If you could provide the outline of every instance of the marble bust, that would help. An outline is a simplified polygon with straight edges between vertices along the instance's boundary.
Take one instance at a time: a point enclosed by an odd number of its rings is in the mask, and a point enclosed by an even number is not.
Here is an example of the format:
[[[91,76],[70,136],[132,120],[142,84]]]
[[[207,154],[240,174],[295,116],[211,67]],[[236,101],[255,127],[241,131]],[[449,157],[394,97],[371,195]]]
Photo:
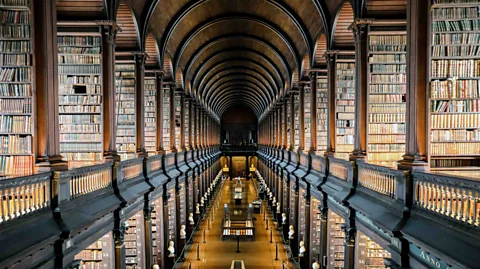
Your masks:
[[[294,226],[292,225],[289,226],[289,231],[288,233],[289,239],[294,239],[295,229],[294,231]]]
[[[200,209],[199,208],[200,206],[197,202],[196,207],[196,214],[200,214]]]
[[[186,239],[186,234],[185,227],[186,229],[185,225],[181,225],[180,232],[180,239]]]
[[[173,241],[169,241],[169,245],[168,249],[169,253],[169,257],[173,257],[175,256],[175,252],[174,243]]]
[[[312,265],[312,269],[320,269],[320,265],[316,260]]]
[[[286,222],[287,218],[286,213],[282,213],[282,224],[286,224]]]
[[[303,257],[306,251],[306,249],[304,245],[304,241],[302,241],[304,240],[300,241],[299,256],[302,257]]]
[[[154,264],[152,267],[152,269],[160,269],[159,265],[158,264]]]
[[[193,213],[189,213],[189,218],[188,218],[190,225],[194,225],[195,223],[193,215]]]
[[[281,203],[279,202],[278,201],[276,211],[278,215],[281,211]]]

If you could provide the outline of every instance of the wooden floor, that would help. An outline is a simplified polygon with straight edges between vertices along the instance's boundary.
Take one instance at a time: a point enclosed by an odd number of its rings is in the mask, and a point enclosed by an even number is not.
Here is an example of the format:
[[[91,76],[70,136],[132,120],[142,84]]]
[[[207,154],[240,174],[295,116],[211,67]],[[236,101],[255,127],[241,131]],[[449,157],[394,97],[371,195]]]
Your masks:
[[[237,241],[231,240],[221,241],[221,223],[224,216],[223,205],[228,204],[232,221],[235,218],[246,219],[248,204],[256,199],[256,195],[254,185],[251,181],[242,180],[243,186],[242,201],[242,205],[235,205],[233,199],[235,180],[231,181],[224,181],[214,201],[199,230],[194,237],[194,242],[185,255],[186,261],[182,264],[177,264],[176,268],[188,268],[189,264],[194,268],[229,268],[233,260],[244,260],[245,269],[282,268],[282,263],[286,263],[284,268],[298,268],[297,264],[293,264],[287,260],[286,250],[282,242],[280,231],[273,229],[273,243],[270,243],[271,229],[273,222],[272,218],[267,213],[269,229],[267,231],[265,221],[263,220],[264,214],[263,209],[261,214],[255,214],[256,236],[256,241],[240,241],[240,253],[236,253],[237,247]],[[277,241],[279,249],[279,260],[275,261]],[[197,247],[199,245],[200,261],[197,261]],[[205,235],[206,243],[203,243],[203,231],[205,228]],[[211,218],[210,226],[211,230],[208,230],[208,218]]]

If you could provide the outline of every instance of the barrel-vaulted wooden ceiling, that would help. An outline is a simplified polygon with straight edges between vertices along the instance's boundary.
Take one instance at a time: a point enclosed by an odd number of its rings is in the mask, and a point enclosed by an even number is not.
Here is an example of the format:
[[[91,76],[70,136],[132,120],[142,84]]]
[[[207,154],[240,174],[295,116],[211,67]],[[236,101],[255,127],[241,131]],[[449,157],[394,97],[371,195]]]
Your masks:
[[[115,20],[122,30],[117,36],[117,51],[146,51],[150,58],[146,61],[147,68],[164,69],[166,79],[181,87],[217,119],[231,106],[238,104],[247,104],[260,118],[282,97],[313,68],[324,68],[325,60],[322,54],[328,49],[352,49],[354,45],[353,35],[348,29],[349,24],[356,18],[406,18],[407,0],[194,0],[58,0],[57,5],[58,20]]]

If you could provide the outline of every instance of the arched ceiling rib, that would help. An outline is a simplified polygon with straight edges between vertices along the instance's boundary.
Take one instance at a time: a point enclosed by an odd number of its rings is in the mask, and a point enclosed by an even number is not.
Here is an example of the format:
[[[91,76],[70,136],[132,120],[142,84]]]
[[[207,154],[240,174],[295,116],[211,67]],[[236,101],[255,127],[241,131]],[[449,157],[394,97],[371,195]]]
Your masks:
[[[153,33],[159,49],[159,60],[167,76],[179,86],[182,82],[184,90],[204,104],[206,110],[213,111],[218,118],[227,107],[227,103],[245,101],[260,116],[280,97],[292,86],[294,73],[301,76],[302,67],[307,71],[313,61],[317,40],[322,33],[329,37],[329,27],[331,23],[331,16],[325,0],[199,0],[195,1],[181,0],[146,0],[149,8],[141,13],[141,18],[147,25],[141,29]],[[330,2],[339,2],[342,0],[331,0]],[[229,85],[234,81],[236,86]]]

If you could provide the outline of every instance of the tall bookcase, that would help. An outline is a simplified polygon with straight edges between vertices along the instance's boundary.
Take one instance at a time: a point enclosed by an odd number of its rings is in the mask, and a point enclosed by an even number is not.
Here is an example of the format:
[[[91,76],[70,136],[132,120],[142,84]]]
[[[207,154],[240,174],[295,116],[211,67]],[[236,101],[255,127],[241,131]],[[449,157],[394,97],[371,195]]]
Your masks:
[[[354,59],[337,59],[336,68],[336,109],[335,113],[336,119],[336,141],[335,158],[348,159],[350,154],[354,148],[355,106],[355,64]]]
[[[155,155],[156,151],[157,139],[156,135],[157,123],[156,113],[157,109],[156,99],[157,91],[157,82],[156,78],[155,73],[146,73],[145,76],[144,88],[145,98],[144,103],[145,101],[145,149],[149,155]]]
[[[317,76],[317,91],[316,96],[317,100],[317,106],[316,110],[317,116],[317,128],[316,132],[317,138],[317,147],[316,151],[321,152],[325,152],[327,149],[328,120],[328,91],[327,78],[326,74],[318,73]]]
[[[370,238],[366,235],[358,230],[355,251],[356,249],[356,259],[355,257],[356,264],[355,268],[362,269],[381,269],[385,268],[384,259],[391,258],[391,254]]]
[[[476,170],[477,176],[480,166],[480,53],[478,49],[480,45],[480,15],[478,11],[480,7],[480,1],[472,0],[455,1],[451,0],[433,0],[431,8],[431,46],[429,110],[430,114],[430,162],[432,170],[455,170],[459,169],[470,170]],[[462,175],[468,176],[469,172],[463,171]]]
[[[75,256],[75,260],[82,260],[80,268],[85,269],[97,269],[110,268],[114,267],[114,246],[112,232],[109,232],[106,234],[97,241],[86,248],[76,255]]]
[[[382,24],[378,26],[371,25],[368,38],[369,58],[368,81],[368,135],[367,158],[368,162],[373,164],[391,167],[396,167],[396,162],[401,159],[405,153],[406,131],[406,56],[407,40],[405,26],[405,22],[401,23],[392,22],[391,26]]]
[[[126,269],[141,269],[145,268],[145,264],[144,249],[145,241],[143,236],[144,232],[144,227],[143,210],[140,210],[128,220],[129,227],[125,234],[125,253]]]
[[[188,124],[190,124],[190,113],[189,109],[191,100],[189,98],[185,98],[184,115],[184,135],[185,147],[187,150],[190,149],[189,138],[189,129],[192,127]]]
[[[31,25],[33,21],[31,9],[31,1],[25,0],[21,1],[2,1],[0,8],[2,15],[2,22],[0,34],[0,123],[0,176],[32,174],[34,163],[34,130],[33,126],[34,120],[34,101],[33,88],[32,34]]]
[[[312,197],[311,202],[311,221],[312,219],[311,228],[310,238],[311,258],[312,261],[317,261],[321,264],[321,241],[322,243],[321,233],[322,219],[319,208],[320,206],[320,201],[317,199]]]
[[[167,204],[168,206],[166,220],[166,224],[168,228],[168,234],[166,235],[167,241],[165,247],[165,249],[167,249],[169,245],[169,241],[174,241],[175,243],[176,235],[176,209],[175,192],[175,188],[174,184],[169,187],[167,196],[168,194]]]
[[[153,264],[162,265],[162,235],[161,237],[162,229],[162,220],[163,204],[161,198],[157,198],[153,203],[151,216],[152,218],[152,248]]]
[[[102,86],[102,45],[100,29],[96,27],[85,29],[80,28],[74,29],[59,26],[57,39],[58,45],[59,101],[59,117],[60,151],[63,158],[70,162],[84,162],[89,163],[103,160],[103,102],[102,97],[103,93]]]
[[[135,62],[133,61],[133,57],[118,56],[115,64],[116,76],[116,111],[117,133],[116,143],[117,151],[122,159],[128,159],[135,158],[136,154],[136,106],[135,108],[136,100],[135,89],[136,81]],[[132,58],[131,60],[123,58]]]
[[[341,217],[331,210],[328,210],[328,222],[327,226],[328,244],[328,260],[327,269],[340,269],[344,268],[345,248],[344,241],[345,235],[340,226],[345,222]]]
[[[174,121],[175,131],[174,129],[175,135],[175,139],[174,144],[177,151],[181,151],[182,148],[181,143],[181,127],[182,129],[181,122],[181,94],[179,91],[175,91],[174,100]]]
[[[285,125],[287,129],[287,143],[286,145],[288,150],[292,146],[291,143],[291,136],[293,135],[293,131],[291,128],[291,124],[292,114],[291,107],[290,103],[292,101],[288,99],[286,103],[287,109],[287,121],[285,124]]]
[[[299,187],[299,199],[298,208],[299,212],[298,219],[298,242],[307,240],[309,239],[305,238],[306,232],[306,213],[307,215],[306,208],[306,203],[305,201],[306,191],[303,187]]]
[[[294,110],[292,114],[294,118],[294,128],[293,132],[294,138],[294,149],[297,150],[300,146],[300,112],[300,97],[299,93],[295,93],[294,96],[293,100],[294,104]]]
[[[304,110],[303,114],[304,118],[304,150],[308,151],[310,149],[311,143],[311,115],[312,111],[311,98],[312,91],[311,90],[310,84],[308,84],[304,86]]]
[[[168,151],[171,149],[170,132],[171,132],[170,127],[170,84],[166,83],[162,85],[162,108],[161,106],[162,111],[163,131],[162,130],[163,138],[162,136],[163,141],[162,142],[164,150]]]

